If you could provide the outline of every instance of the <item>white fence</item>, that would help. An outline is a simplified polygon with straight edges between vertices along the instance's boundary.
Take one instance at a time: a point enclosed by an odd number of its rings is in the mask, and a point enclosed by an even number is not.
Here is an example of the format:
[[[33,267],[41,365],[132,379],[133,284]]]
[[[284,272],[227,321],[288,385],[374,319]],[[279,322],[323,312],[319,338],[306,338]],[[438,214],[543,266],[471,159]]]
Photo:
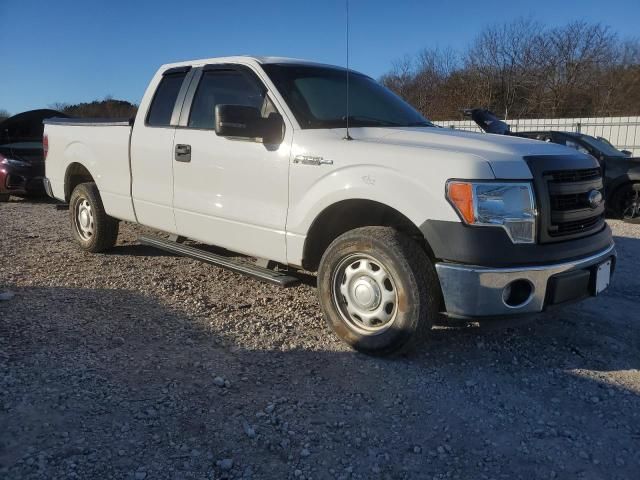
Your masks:
[[[579,132],[598,137],[604,137],[619,149],[632,151],[635,156],[640,156],[640,116],[632,117],[610,117],[576,118],[534,119],[515,119],[506,121],[514,132],[523,131],[553,130]],[[481,130],[472,119],[461,121],[441,121],[433,122],[444,127],[480,132]]]

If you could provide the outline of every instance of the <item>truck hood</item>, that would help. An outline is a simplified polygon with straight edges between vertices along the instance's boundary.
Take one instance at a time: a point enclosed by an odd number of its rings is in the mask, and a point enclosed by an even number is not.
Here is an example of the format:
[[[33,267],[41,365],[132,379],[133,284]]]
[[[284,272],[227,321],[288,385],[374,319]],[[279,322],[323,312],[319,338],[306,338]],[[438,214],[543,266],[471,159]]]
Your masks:
[[[513,179],[522,179],[531,178],[531,173],[523,157],[528,156],[576,156],[576,150],[563,146],[534,140],[502,135],[474,133],[451,129],[431,127],[392,127],[388,128],[358,128],[350,129],[350,133],[353,138],[359,140],[392,145],[424,148],[432,150],[441,150],[449,152],[456,152],[468,156],[472,156],[479,160],[484,160],[489,164],[496,178]],[[588,165],[591,166],[591,159],[585,155]]]

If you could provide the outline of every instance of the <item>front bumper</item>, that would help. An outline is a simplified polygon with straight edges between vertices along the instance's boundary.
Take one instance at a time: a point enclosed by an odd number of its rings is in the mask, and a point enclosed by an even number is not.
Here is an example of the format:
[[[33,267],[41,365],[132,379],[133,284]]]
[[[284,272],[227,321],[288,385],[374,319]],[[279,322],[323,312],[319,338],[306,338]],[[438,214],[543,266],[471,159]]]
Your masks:
[[[611,274],[615,265],[616,253],[614,244],[607,248],[590,256],[562,263],[527,267],[498,268],[463,265],[445,262],[435,263],[442,290],[447,314],[453,317],[465,318],[537,313],[553,305],[577,300],[589,296],[595,295],[595,270],[601,263],[611,260]],[[504,298],[505,287],[519,280],[531,287],[531,294],[515,306],[508,305]]]

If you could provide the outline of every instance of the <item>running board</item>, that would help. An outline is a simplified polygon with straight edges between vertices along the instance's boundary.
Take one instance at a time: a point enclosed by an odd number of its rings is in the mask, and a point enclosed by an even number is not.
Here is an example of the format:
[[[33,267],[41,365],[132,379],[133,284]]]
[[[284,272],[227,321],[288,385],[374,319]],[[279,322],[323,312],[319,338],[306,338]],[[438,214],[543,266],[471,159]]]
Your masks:
[[[280,272],[234,260],[190,246],[157,237],[145,236],[139,236],[138,240],[141,244],[146,245],[204,262],[255,278],[268,283],[283,287],[290,287],[299,284],[301,280],[284,272]]]

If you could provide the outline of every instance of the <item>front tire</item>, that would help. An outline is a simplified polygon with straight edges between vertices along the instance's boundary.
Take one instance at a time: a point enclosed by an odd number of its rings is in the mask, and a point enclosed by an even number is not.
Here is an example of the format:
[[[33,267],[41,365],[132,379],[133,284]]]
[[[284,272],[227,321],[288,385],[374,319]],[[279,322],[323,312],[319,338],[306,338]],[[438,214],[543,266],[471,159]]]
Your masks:
[[[435,269],[425,253],[415,241],[394,229],[386,227],[364,227],[349,231],[334,240],[323,255],[318,273],[318,290],[320,303],[326,319],[337,335],[356,350],[373,355],[385,355],[408,350],[420,340],[438,317],[440,289]]]
[[[612,202],[616,216],[621,219],[628,222],[636,223],[640,222],[640,183],[630,183],[622,186],[616,191]]]
[[[70,219],[73,236],[82,249],[94,253],[102,252],[111,248],[115,245],[119,229],[119,224],[118,220],[107,215],[104,209],[98,189],[94,182],[79,184],[72,192],[69,204]]]

